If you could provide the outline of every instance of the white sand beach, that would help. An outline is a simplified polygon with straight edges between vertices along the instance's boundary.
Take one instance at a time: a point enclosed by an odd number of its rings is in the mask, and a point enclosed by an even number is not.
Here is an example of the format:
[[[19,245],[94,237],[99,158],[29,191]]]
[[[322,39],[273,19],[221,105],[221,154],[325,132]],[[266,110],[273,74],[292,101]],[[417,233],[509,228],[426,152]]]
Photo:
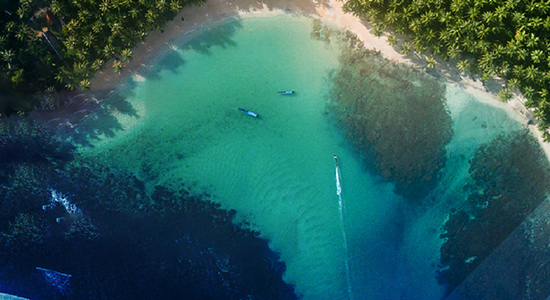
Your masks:
[[[122,73],[115,74],[110,63],[91,80],[93,90],[111,90],[117,87],[127,76],[133,76],[138,81],[144,80],[139,70],[148,62],[157,56],[165,49],[171,46],[174,41],[186,36],[192,37],[194,32],[199,31],[211,24],[230,18],[238,18],[259,16],[269,14],[292,13],[298,13],[321,19],[323,21],[354,32],[364,43],[367,48],[373,48],[379,50],[387,58],[404,63],[414,64],[420,67],[427,67],[422,58],[413,56],[407,57],[400,54],[397,49],[389,45],[385,36],[381,37],[374,36],[369,29],[367,22],[350,14],[344,13],[342,9],[342,3],[335,0],[273,0],[269,1],[237,0],[207,0],[204,5],[184,7],[180,13],[161,30],[150,32],[145,41],[137,45],[133,50],[133,60],[126,65]],[[533,113],[523,105],[525,99],[519,95],[506,103],[501,102],[497,95],[500,86],[496,80],[486,83],[462,74],[455,68],[445,62],[440,62],[436,67],[450,84],[457,84],[482,101],[509,111],[512,117],[520,119],[533,133],[538,139],[550,160],[550,144],[543,142],[541,135],[534,124]]]

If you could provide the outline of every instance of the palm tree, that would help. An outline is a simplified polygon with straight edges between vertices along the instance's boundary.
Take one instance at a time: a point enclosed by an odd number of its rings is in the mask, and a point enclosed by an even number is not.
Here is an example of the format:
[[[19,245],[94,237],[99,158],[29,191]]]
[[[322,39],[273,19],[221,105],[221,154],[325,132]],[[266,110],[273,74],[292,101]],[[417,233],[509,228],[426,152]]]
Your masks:
[[[525,72],[525,68],[521,65],[517,64],[519,65],[514,65],[512,68],[512,74],[514,77],[515,78],[520,79],[524,77]]]
[[[414,33],[418,33],[420,32],[422,28],[421,23],[418,19],[413,19],[409,24],[409,29]]]
[[[67,49],[73,49],[76,44],[76,37],[74,35],[70,35],[65,39],[64,43]]]
[[[421,36],[416,36],[418,37],[413,38],[413,43],[415,51],[416,52],[419,54],[423,54],[427,49],[426,43],[424,41]]]
[[[83,89],[89,89],[91,85],[88,79],[84,79],[79,82],[79,86]]]
[[[543,61],[544,57],[544,52],[541,50],[538,49],[531,52],[531,59],[532,59],[534,63],[539,63]]]
[[[496,7],[494,11],[494,14],[497,20],[500,22],[508,15],[508,9],[506,5],[501,5],[497,7]],[[510,2],[509,0],[508,2]]]
[[[59,82],[59,83],[63,83],[65,79],[64,73],[60,71],[55,77],[55,80]]]
[[[23,41],[27,36],[28,38],[33,31],[27,24],[21,24],[18,29],[17,34],[16,32],[15,36],[19,41]]]
[[[124,49],[121,54],[121,58],[122,62],[126,62],[132,59],[132,50],[130,49]]]
[[[116,36],[117,35],[121,32],[122,28],[121,24],[117,22],[116,22],[112,24],[111,25],[111,29],[112,35]]]
[[[59,0],[52,0],[50,5],[50,9],[53,14],[57,16],[61,16],[61,15],[63,11],[62,7]]]
[[[385,17],[386,22],[388,22],[388,24],[395,24],[397,22],[398,18],[396,12],[393,10],[387,13]]]
[[[448,48],[447,49],[447,55],[451,58],[457,58],[461,53],[460,48],[455,46],[456,47]]]
[[[123,63],[120,61],[115,59],[113,62],[113,66],[114,72],[118,74],[119,73],[121,72],[123,67]]]
[[[408,56],[412,50],[412,45],[408,42],[404,42],[406,43],[403,43],[401,47],[402,47],[401,52],[402,55]]]
[[[107,0],[103,0],[99,5],[99,9],[104,13],[108,11],[109,7],[109,1]]]
[[[95,71],[97,71],[101,69],[104,63],[104,61],[100,59],[96,59],[92,64],[92,69]]]
[[[375,23],[374,25],[373,23],[373,27],[372,31],[373,35],[377,37],[381,37],[382,36],[384,32],[383,25],[381,24]]]
[[[387,41],[389,45],[393,47],[394,46],[396,45],[397,41],[394,35],[390,35],[389,37],[388,35]]]
[[[134,7],[134,9],[133,7],[130,11],[130,14],[133,19],[137,19],[139,14],[139,10],[138,9]]]
[[[493,62],[495,58],[494,54],[486,51],[478,61],[478,66],[482,69],[488,69],[492,67],[493,66]]]
[[[3,60],[7,63],[11,63],[15,55],[15,53],[13,49],[8,49],[0,51],[0,55],[1,55]]]
[[[531,65],[526,68],[525,76],[526,78],[532,80],[530,81],[535,81],[536,77],[537,79],[538,72],[538,68],[532,65]]]
[[[462,73],[466,73],[470,68],[470,63],[468,62],[469,61],[464,59],[457,62],[457,67]]]
[[[504,88],[499,91],[498,95],[501,101],[506,102],[508,102],[513,97],[513,93],[507,88]]]
[[[501,77],[506,77],[509,75],[511,67],[508,61],[503,61],[500,65],[496,67],[497,69],[497,75]]]
[[[538,92],[539,96],[543,99],[546,99],[550,100],[550,99],[548,99],[549,93],[548,89],[544,88],[542,88],[541,91]]]
[[[154,12],[152,12],[154,11],[150,9],[146,12],[145,17],[148,23],[153,24],[155,21],[158,15]]]
[[[113,46],[111,44],[107,44],[102,51],[103,54],[106,59],[108,59],[112,57],[115,51]]]
[[[95,41],[95,37],[91,31],[88,35],[84,36],[83,41],[84,45],[88,47],[92,46]]]
[[[534,33],[531,33],[529,37],[528,36],[527,45],[530,48],[534,48],[538,45],[539,41],[539,37],[534,35]]]
[[[525,61],[527,57],[528,53],[526,49],[524,48],[518,48],[515,53],[515,57],[520,61]]]
[[[157,10],[161,11],[161,12],[165,9],[167,5],[166,0],[156,0],[156,6]]]
[[[535,96],[535,91],[533,87],[529,86],[525,86],[522,90],[523,95],[527,98],[528,101],[526,103],[527,107],[532,107],[534,106],[533,99],[534,94]]]
[[[426,59],[427,64],[427,68],[434,68],[436,65],[436,59],[432,56],[428,57]]]
[[[510,78],[507,82],[506,84],[509,89],[512,89],[519,88],[520,84],[519,80],[516,78]]]

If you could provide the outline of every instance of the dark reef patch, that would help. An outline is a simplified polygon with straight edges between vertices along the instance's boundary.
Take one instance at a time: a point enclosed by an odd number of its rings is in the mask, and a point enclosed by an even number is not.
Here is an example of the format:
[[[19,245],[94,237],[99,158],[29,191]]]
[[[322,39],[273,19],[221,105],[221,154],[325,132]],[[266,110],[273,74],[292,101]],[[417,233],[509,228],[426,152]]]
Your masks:
[[[531,136],[528,130],[521,130],[516,132],[501,135],[492,141],[478,148],[471,162],[469,171],[472,181],[466,188],[468,195],[468,201],[463,208],[450,216],[444,227],[446,233],[441,236],[446,239],[441,249],[441,262],[442,268],[438,275],[441,283],[446,285],[449,293],[455,288],[499,246],[541,202],[545,200],[548,194],[550,185],[550,166],[547,159],[535,138]]]
[[[441,82],[419,70],[412,67],[390,61],[375,51],[364,49],[362,42],[350,33],[343,33],[344,46],[339,58],[340,66],[331,76],[332,89],[330,95],[330,107],[357,148],[369,161],[373,161],[376,169],[383,177],[396,183],[395,192],[413,201],[420,201],[436,185],[440,170],[444,167],[446,158],[446,147],[452,136],[452,121],[446,106],[445,87]],[[326,39],[326,35],[314,31],[313,36],[322,36]]]
[[[550,201],[544,201],[485,259],[445,300],[490,300],[494,299],[505,300],[527,299],[540,300],[547,299],[550,294],[550,266],[548,258],[550,254],[548,243],[550,239]]]
[[[148,193],[145,183],[115,166],[108,167],[97,161],[85,160],[76,155],[72,161],[45,164],[33,159],[22,159],[10,165],[3,164],[4,180],[0,185],[0,205],[3,209],[0,221],[0,285],[1,291],[35,299],[297,299],[293,288],[282,281],[285,268],[278,255],[269,249],[267,240],[258,237],[258,233],[234,225],[234,211],[224,210],[204,196],[192,195],[184,189],[174,190],[158,185]],[[69,284],[62,287],[35,267],[45,268],[72,275]],[[57,146],[57,139],[53,137],[44,141]]]

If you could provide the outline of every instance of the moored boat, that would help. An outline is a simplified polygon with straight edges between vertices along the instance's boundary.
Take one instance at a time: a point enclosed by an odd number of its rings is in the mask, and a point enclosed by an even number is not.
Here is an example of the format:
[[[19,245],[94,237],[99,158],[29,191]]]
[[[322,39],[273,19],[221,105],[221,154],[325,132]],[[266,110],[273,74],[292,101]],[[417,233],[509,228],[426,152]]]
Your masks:
[[[295,92],[291,90],[286,90],[288,91],[279,91],[276,93],[283,95],[285,95],[294,94]]]
[[[258,114],[256,113],[242,108],[238,108],[238,110],[250,116],[254,117],[258,117]]]

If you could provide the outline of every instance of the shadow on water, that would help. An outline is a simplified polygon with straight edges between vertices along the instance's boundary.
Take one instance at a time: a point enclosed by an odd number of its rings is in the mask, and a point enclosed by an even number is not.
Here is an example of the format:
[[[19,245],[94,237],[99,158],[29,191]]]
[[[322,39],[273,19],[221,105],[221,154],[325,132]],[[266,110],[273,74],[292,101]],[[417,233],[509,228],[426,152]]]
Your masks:
[[[237,46],[236,42],[230,38],[237,32],[236,31],[243,28],[242,20],[236,17],[231,17],[225,20],[224,19],[225,24],[211,28],[200,37],[193,38],[193,39],[180,45],[179,49],[196,51],[202,54],[211,55],[210,47],[219,47],[224,49]]]
[[[45,127],[54,131],[62,137],[73,142],[78,145],[85,146],[91,146],[93,141],[99,140],[103,137],[114,137],[117,131],[123,130],[122,126],[116,117],[114,113],[136,118],[140,117],[134,107],[128,102],[126,97],[115,91],[96,91],[92,94],[61,93],[50,96],[56,104],[55,109],[44,109],[36,110],[30,113],[29,119],[37,122]]]
[[[192,50],[205,55],[211,55],[211,47],[218,47],[224,49],[238,46],[232,38],[237,31],[243,27],[241,19],[237,17],[230,17],[223,20],[223,24],[206,25],[191,33],[191,39],[184,37],[183,41],[179,41],[166,50],[155,59],[151,65],[144,70],[144,77],[148,80],[161,80],[162,76],[160,75],[162,71],[168,71],[173,74],[178,74],[178,69],[185,64],[185,59],[180,50]]]

